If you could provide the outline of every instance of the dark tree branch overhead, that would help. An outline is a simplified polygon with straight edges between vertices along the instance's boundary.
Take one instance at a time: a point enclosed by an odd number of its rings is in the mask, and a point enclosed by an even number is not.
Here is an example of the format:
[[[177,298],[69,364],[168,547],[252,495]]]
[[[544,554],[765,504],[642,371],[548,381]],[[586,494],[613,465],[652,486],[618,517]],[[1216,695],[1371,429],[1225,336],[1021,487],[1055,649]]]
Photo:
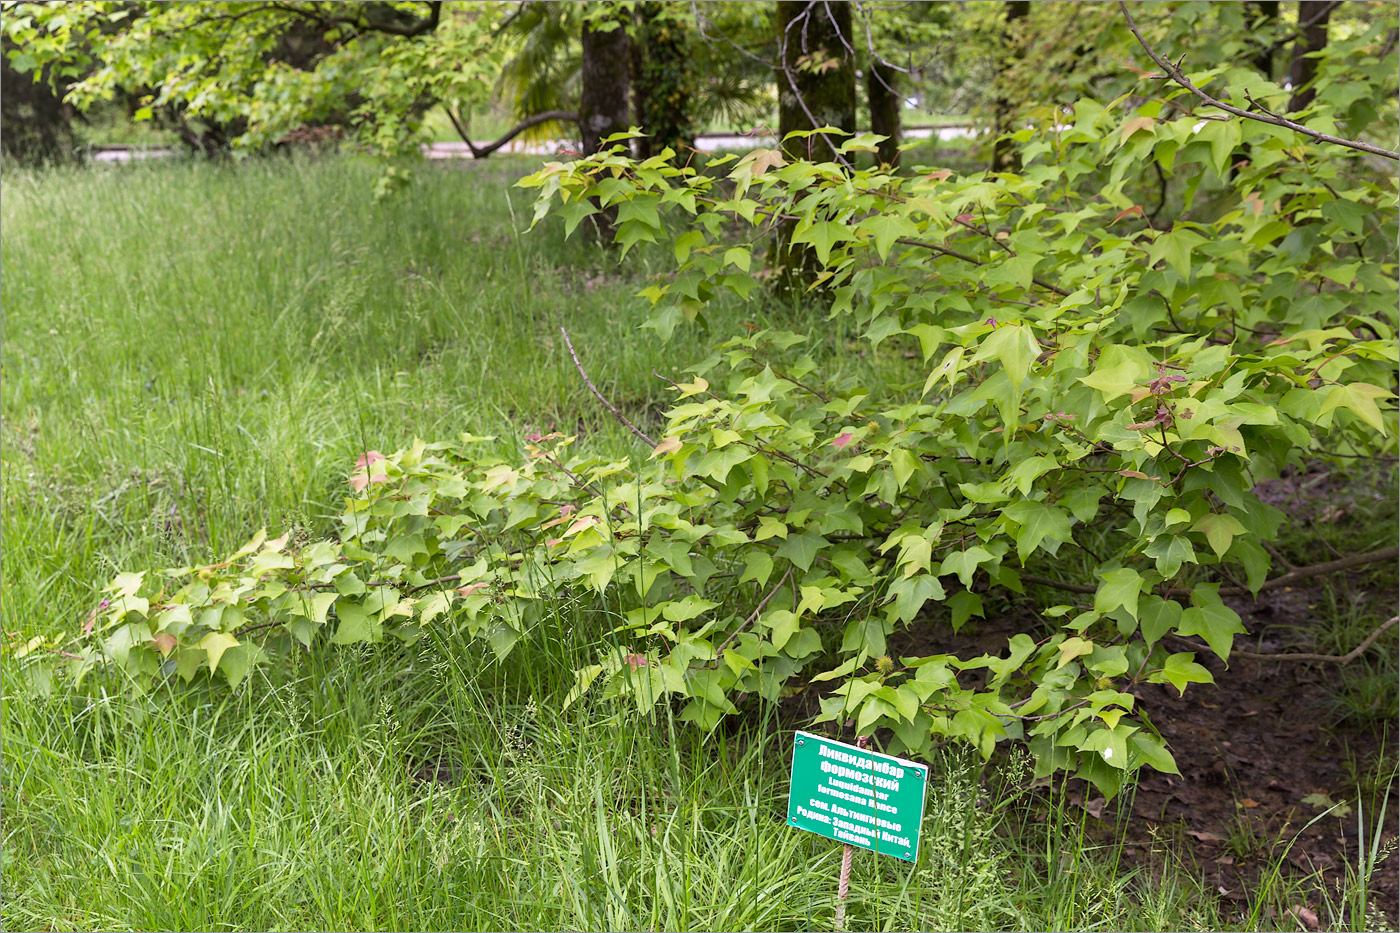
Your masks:
[[[575,112],[556,110],[546,111],[524,119],[494,142],[480,146],[473,143],[469,137],[467,129],[450,107],[444,106],[451,124],[476,159],[486,158],[526,130],[543,123],[555,121],[577,123],[579,117]]]
[[[1150,46],[1139,30],[1130,13],[1124,0],[1119,0],[1119,6],[1132,33],[1149,56],[1163,71],[1165,75],[1189,91],[1207,105],[1242,118],[1287,128],[1318,141],[1344,147],[1400,162],[1400,153],[1358,140],[1351,140],[1316,131],[1300,123],[1276,114],[1250,112],[1213,97],[1192,83],[1179,66],[1164,59]]]
[[[289,2],[274,2],[270,6],[247,11],[253,12],[259,9],[271,9],[315,22],[324,29],[348,27],[358,32],[375,32],[407,38],[412,38],[433,32],[441,22],[442,0],[434,0],[428,3],[428,16],[423,19],[416,19],[412,23],[376,22],[367,17],[368,9],[379,5],[363,2],[353,16],[326,16],[311,7],[294,5]],[[351,6],[338,3],[334,6]]]

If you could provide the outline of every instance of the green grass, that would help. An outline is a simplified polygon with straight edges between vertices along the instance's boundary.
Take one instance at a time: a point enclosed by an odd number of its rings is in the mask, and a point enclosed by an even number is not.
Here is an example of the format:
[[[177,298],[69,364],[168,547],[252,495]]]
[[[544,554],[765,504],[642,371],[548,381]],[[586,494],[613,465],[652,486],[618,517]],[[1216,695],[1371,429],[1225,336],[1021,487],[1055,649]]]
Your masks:
[[[389,201],[373,200],[374,164],[334,159],[217,166],[180,162],[105,170],[6,174],[3,193],[5,337],[0,353],[4,461],[0,482],[0,612],[6,644],[77,629],[114,571],[215,560],[260,527],[323,535],[343,502],[346,475],[359,452],[462,433],[497,434],[504,449],[532,430],[582,432],[583,442],[625,452],[635,443],[589,397],[556,334],[565,325],[600,388],[639,418],[663,405],[662,383],[651,375],[703,356],[699,332],[665,346],[638,329],[640,283],[665,265],[644,253],[626,269],[550,226],[526,235],[528,197],[507,185],[526,165],[506,160],[447,170],[423,167],[416,184]],[[212,684],[146,689],[106,673],[44,695],[23,688],[10,650],[4,652],[0,926],[9,929],[829,929],[840,848],[783,826],[786,746],[771,708],[705,738],[662,713],[645,720],[597,701],[559,711],[573,668],[591,658],[609,622],[605,605],[560,603],[504,662],[458,633],[437,629],[415,644],[284,655],[233,690]],[[1019,763],[987,782],[954,753],[940,760],[918,864],[856,857],[849,929],[1204,929],[1238,925],[1169,857],[1153,876],[1121,870],[1115,848],[1095,847],[1066,804],[1030,807]]]

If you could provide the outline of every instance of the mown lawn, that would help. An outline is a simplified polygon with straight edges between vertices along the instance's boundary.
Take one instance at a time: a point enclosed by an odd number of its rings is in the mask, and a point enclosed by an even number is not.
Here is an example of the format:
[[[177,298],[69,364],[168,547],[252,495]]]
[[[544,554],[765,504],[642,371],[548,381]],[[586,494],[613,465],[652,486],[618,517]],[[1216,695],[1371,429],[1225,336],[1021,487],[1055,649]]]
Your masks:
[[[626,267],[549,227],[528,233],[529,197],[508,187],[525,162],[420,168],[417,182],[388,201],[371,197],[376,166],[349,158],[215,166],[183,162],[55,173],[5,172],[3,195],[4,342],[0,349],[3,674],[3,926],[7,929],[798,929],[830,927],[840,847],[784,827],[787,724],[771,709],[705,737],[661,711],[648,720],[598,702],[560,709],[572,676],[611,625],[604,606],[564,603],[504,661],[452,630],[359,650],[288,651],[233,691],[220,683],[152,688],[105,674],[39,691],[12,656],[34,634],[76,633],[114,572],[217,560],[261,527],[313,537],[329,533],[357,455],[470,431],[516,451],[524,434],[557,429],[622,452],[636,445],[591,399],[557,335],[566,326],[598,386],[642,419],[667,403],[659,378],[704,355],[698,329],[665,345],[638,329],[643,281],[666,264],[643,253]],[[1152,873],[1125,870],[1116,847],[1087,843],[1082,814],[1053,794],[1027,795],[1017,761],[981,770],[952,753],[940,763],[917,865],[857,856],[849,929],[1206,929],[1296,924],[1280,910],[1290,893],[1271,889],[1227,916],[1165,847]],[[766,312],[758,307],[722,311],[752,321]]]

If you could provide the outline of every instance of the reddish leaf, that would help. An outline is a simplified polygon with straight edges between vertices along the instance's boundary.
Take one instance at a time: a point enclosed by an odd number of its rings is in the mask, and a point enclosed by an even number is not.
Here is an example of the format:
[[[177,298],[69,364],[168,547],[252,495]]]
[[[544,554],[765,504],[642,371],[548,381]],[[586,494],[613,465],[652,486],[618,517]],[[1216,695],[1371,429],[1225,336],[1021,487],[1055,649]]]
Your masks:
[[[831,441],[831,445],[840,450],[844,450],[853,440],[853,434],[850,432],[846,432]]]
[[[1110,221],[1110,225],[1119,221],[1131,215],[1135,215],[1140,217],[1144,216],[1143,208],[1139,205],[1133,205],[1133,206],[1120,212]]]

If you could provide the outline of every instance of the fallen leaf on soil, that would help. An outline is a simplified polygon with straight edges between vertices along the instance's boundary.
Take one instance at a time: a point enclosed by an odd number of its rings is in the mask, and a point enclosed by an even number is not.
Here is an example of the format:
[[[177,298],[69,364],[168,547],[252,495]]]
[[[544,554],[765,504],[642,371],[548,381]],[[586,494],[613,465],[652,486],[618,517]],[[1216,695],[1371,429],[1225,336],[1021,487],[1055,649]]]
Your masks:
[[[1289,908],[1285,913],[1292,917],[1305,931],[1315,931],[1319,929],[1319,919],[1317,913],[1303,905],[1297,905]]]
[[[1246,797],[1240,802],[1242,806],[1247,809],[1251,809],[1256,808],[1260,805],[1259,802],[1251,798]]]
[[[1187,834],[1200,842],[1207,844],[1220,844],[1226,841],[1223,837],[1214,833],[1203,831],[1188,831]]]

